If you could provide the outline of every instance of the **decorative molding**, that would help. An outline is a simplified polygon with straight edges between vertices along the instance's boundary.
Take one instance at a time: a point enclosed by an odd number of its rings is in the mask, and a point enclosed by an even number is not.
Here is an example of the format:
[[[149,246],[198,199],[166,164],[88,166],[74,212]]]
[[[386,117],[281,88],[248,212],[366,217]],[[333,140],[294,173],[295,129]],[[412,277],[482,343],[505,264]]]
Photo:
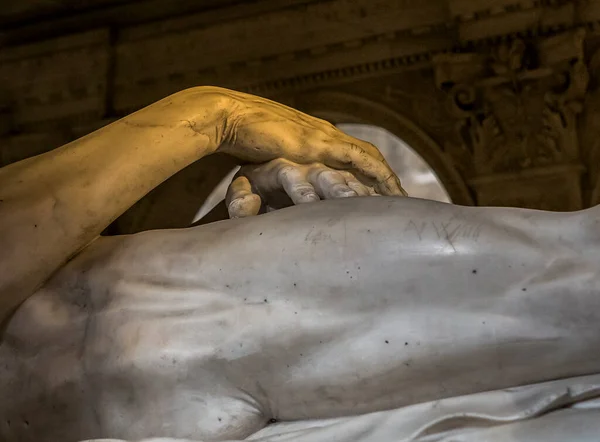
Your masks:
[[[507,39],[544,37],[583,25],[593,33],[600,28],[600,0],[582,2],[559,0],[530,1],[526,0],[487,0],[474,2],[463,0],[433,0],[427,2],[407,0],[398,3],[368,0],[330,0],[273,10],[261,17],[238,18],[202,25],[190,18],[164,20],[163,24],[172,23],[166,33],[153,34],[159,23],[118,28],[117,36],[105,50],[114,54],[113,78],[108,81],[113,98],[103,102],[110,104],[119,115],[138,109],[149,102],[184,88],[200,84],[216,84],[262,95],[271,96],[287,91],[302,90],[414,69],[431,67],[431,58],[441,53],[465,52],[477,47],[489,47]],[[295,48],[291,41],[281,42],[267,41],[263,31],[277,17],[287,17],[287,21],[312,20],[306,30],[296,32],[294,38],[302,40],[302,46]],[[79,39],[81,45],[92,45],[80,36],[69,36],[25,46],[3,49],[4,57],[41,57],[62,41]],[[517,20],[518,13],[535,13],[528,22]],[[465,26],[482,24],[482,30],[465,32]],[[202,57],[194,56],[200,51],[206,52],[207,48],[211,50]],[[54,112],[46,112],[46,118],[54,119]],[[361,26],[353,27],[348,24],[361,22]],[[565,7],[570,7],[570,14],[563,13]],[[39,114],[34,120],[44,119]],[[231,38],[231,44],[222,43]]]
[[[475,21],[487,17],[537,8],[541,6],[550,6],[565,2],[557,1],[529,0],[480,0],[476,1],[468,0],[449,0],[449,8],[451,16],[461,21]]]
[[[466,22],[478,22],[487,16],[501,17],[508,22],[512,21],[511,14],[521,11],[541,11],[541,8],[555,8],[559,6],[573,6],[571,2],[549,0],[532,2],[513,2],[505,6],[501,12],[492,13],[493,9],[478,12],[460,20],[453,20],[435,25],[403,31],[393,32],[319,48],[319,50],[308,50],[282,54],[274,58],[256,59],[223,68],[224,71],[242,71],[250,66],[266,65],[274,59],[290,61],[298,59],[317,58],[317,54],[321,56],[337,53],[345,47],[363,48],[375,41],[384,42],[402,41],[417,35],[422,38],[444,36],[444,44],[427,45],[421,45],[420,49],[393,57],[383,58],[373,61],[354,64],[335,69],[321,70],[314,73],[278,78],[270,81],[259,81],[246,85],[242,84],[233,86],[249,92],[265,95],[270,95],[289,90],[296,90],[330,85],[342,81],[351,81],[372,76],[401,72],[410,69],[429,68],[434,57],[440,54],[450,54],[467,52],[476,48],[490,48],[509,40],[518,39],[550,38],[563,33],[580,29],[587,29],[589,34],[600,34],[600,15],[593,21],[580,20],[574,21],[572,16],[561,16],[560,11],[556,15],[559,20],[546,23],[540,22],[534,27],[528,23],[520,28],[506,32],[467,36],[457,39],[450,37],[460,31],[460,26]]]

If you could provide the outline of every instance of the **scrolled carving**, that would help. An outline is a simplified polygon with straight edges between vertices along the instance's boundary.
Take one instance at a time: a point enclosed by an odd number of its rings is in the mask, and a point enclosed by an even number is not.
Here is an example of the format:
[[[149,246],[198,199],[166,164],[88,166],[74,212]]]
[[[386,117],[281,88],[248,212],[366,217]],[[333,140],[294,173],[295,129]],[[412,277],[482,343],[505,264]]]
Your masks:
[[[447,103],[450,114],[458,118],[467,118],[472,115],[476,105],[477,95],[475,88],[466,84],[454,84],[448,93],[448,99]]]

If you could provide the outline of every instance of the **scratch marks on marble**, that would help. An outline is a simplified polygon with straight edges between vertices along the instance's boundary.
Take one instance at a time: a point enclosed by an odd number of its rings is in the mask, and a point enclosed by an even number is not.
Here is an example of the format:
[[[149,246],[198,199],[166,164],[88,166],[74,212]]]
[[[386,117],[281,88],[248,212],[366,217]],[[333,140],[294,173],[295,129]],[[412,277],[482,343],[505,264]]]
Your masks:
[[[456,239],[465,239],[477,242],[480,237],[482,229],[482,224],[453,219],[446,221],[418,220],[409,219],[406,223],[404,229],[404,233],[412,235],[420,241],[427,239],[438,239],[447,241],[452,245]]]

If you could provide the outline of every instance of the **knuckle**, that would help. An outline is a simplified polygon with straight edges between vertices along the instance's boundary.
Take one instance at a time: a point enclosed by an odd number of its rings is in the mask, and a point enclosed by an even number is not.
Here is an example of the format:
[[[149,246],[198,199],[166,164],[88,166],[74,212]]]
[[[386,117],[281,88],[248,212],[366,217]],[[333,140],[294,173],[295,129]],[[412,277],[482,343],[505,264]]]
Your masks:
[[[376,145],[370,142],[365,141],[365,146],[367,147],[374,152],[379,153],[380,153],[379,150]]]
[[[335,125],[328,121],[323,119],[318,119],[325,129],[336,134],[340,134],[341,132]]]
[[[283,158],[277,158],[269,162],[269,164],[274,165],[278,167],[283,167],[291,164],[291,162]]]
[[[316,174],[329,169],[328,167],[323,164],[319,162],[315,162],[308,165],[308,169],[309,173],[314,174]]]
[[[348,186],[344,184],[336,183],[331,186],[331,191],[335,193],[339,193],[352,192],[352,191]]]
[[[285,165],[275,172],[280,182],[286,182],[290,183],[302,178],[304,174],[302,169],[292,165]]]
[[[335,179],[338,175],[336,171],[329,169],[322,169],[316,173],[315,180],[322,185],[331,185],[339,180]]]
[[[297,168],[291,165],[287,164],[284,165],[282,165],[277,172],[283,176],[284,176],[288,175],[294,172]]]

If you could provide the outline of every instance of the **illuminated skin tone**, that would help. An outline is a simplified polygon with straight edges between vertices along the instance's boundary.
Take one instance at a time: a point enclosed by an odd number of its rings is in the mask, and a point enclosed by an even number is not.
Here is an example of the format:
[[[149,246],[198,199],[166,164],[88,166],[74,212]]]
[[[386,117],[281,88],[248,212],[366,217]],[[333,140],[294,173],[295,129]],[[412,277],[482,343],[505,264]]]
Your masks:
[[[369,164],[351,174],[326,168],[318,160],[336,168],[349,165],[341,154],[305,156],[280,148],[274,161],[243,168],[228,191],[229,214],[239,218],[187,229],[150,231],[135,235],[98,238],[65,264],[17,310],[7,323],[0,352],[0,439],[10,441],[71,441],[110,438],[134,441],[147,439],[200,441],[257,439],[266,442],[353,442],[415,440],[421,442],[596,441],[600,425],[600,359],[600,304],[598,207],[575,213],[551,213],[518,209],[474,208],[392,196],[403,193],[371,146],[359,154]],[[261,205],[282,207],[282,192],[297,206],[254,217]],[[389,195],[376,198],[344,198],[375,193]],[[11,172],[22,173],[42,161]],[[248,101],[260,109],[261,99]]]

